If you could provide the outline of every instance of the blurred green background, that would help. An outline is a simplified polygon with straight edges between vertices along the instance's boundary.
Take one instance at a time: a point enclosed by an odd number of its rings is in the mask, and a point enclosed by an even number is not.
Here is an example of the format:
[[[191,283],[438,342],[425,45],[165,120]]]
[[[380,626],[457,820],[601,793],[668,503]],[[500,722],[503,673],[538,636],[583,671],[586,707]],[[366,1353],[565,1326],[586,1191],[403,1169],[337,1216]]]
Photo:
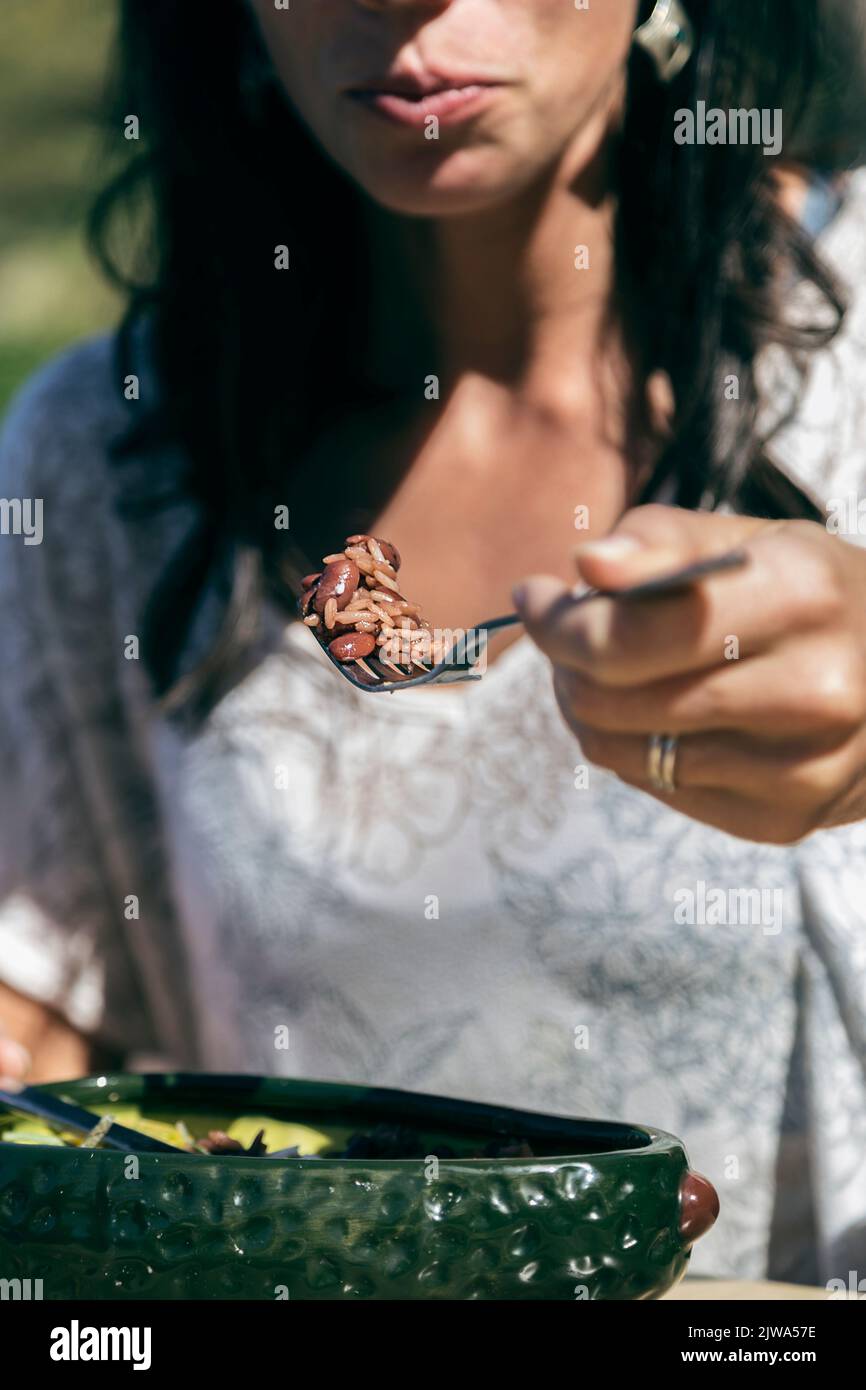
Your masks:
[[[82,224],[91,196],[102,180],[100,123],[107,65],[115,24],[115,0],[0,0],[0,413],[19,384],[44,359],[70,341],[114,323],[121,306],[86,255],[82,239]]]

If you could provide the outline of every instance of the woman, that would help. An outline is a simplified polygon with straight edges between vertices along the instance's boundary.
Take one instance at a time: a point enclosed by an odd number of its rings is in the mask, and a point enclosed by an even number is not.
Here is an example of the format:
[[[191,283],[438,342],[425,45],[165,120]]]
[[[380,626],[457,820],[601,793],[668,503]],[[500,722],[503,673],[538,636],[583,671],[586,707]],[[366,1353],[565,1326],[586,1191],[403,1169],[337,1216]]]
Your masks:
[[[308,6],[227,3],[208,15],[163,1],[126,4],[115,140],[130,160],[96,210],[93,233],[106,259],[131,277],[130,314],[118,338],[77,348],[35,378],[6,424],[3,493],[45,499],[43,545],[3,544],[7,625],[3,733],[6,874],[0,1012],[38,1077],[157,1055],[187,1067],[359,1079],[541,1108],[645,1120],[684,1135],[693,1160],[721,1189],[724,1217],[694,1257],[703,1272],[820,1280],[848,1272],[864,1255],[864,914],[859,889],[866,858],[866,555],[824,525],[823,506],[858,490],[856,299],[844,330],[834,277],[797,221],[803,183],[779,179],[759,144],[678,144],[676,112],[756,107],[795,123],[807,92],[815,7],[738,3],[564,5],[558,0],[330,0]],[[518,605],[529,633],[498,654],[480,684],[367,699],[339,679],[293,613],[299,575],[359,529],[396,541],[411,597],[447,628]],[[749,563],[673,597],[572,607],[574,579],[615,588],[742,544]],[[863,269],[864,186],[856,177],[819,250],[856,285]],[[142,193],[153,208],[152,235],[132,249],[111,229]]]

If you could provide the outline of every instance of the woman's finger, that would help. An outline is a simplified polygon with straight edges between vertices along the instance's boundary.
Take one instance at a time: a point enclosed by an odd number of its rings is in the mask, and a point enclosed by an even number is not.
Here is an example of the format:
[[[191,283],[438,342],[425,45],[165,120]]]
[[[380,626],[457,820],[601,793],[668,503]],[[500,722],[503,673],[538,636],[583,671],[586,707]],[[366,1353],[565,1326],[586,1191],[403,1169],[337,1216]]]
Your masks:
[[[593,587],[620,588],[635,584],[748,543],[760,533],[779,524],[760,519],[694,511],[655,503],[627,511],[607,537],[581,546],[575,555],[581,577]]]
[[[554,664],[589,673],[597,682],[614,687],[642,684],[720,665],[728,659],[747,658],[767,650],[790,632],[801,634],[831,625],[838,616],[840,596],[821,547],[807,543],[794,545],[779,530],[759,536],[749,548],[749,560],[743,569],[705,577],[684,591],[636,600],[599,599],[578,606],[566,586],[545,576],[527,580],[517,604],[529,634]]]
[[[823,823],[812,811],[789,805],[782,805],[770,799],[756,799],[745,797],[741,792],[722,789],[683,789],[672,796],[658,792],[647,786],[634,783],[643,791],[661,803],[689,818],[747,841],[767,844],[790,845],[798,843]]]
[[[818,745],[806,746],[799,741],[772,746],[733,733],[688,734],[677,741],[674,781],[678,790],[672,802],[678,806],[680,792],[715,790],[733,792],[749,800],[760,801],[770,796],[793,808],[807,808],[830,798],[848,774],[851,764],[851,749],[845,746],[830,748]],[[649,774],[649,736],[610,733],[579,725],[572,725],[586,759],[643,790],[653,790]]]
[[[738,730],[773,741],[800,736],[845,738],[862,726],[866,699],[866,664],[856,650],[833,637],[813,638],[806,643],[793,639],[770,654],[746,660],[730,660],[711,670],[634,686],[607,686],[580,672],[559,666],[554,673],[555,692],[566,718],[610,732],[645,734],[659,729],[673,734],[720,730]]]
[[[0,1087],[9,1090],[14,1089],[23,1081],[31,1067],[31,1056],[27,1049],[15,1040],[10,1038],[0,1037]]]

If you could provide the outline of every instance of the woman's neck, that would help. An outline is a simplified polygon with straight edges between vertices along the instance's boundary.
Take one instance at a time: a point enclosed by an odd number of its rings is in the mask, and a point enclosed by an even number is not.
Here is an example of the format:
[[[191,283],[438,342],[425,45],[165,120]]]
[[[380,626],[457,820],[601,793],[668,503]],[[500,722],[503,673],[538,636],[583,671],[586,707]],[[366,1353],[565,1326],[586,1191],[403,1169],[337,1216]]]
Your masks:
[[[559,164],[541,182],[493,209],[425,222],[373,211],[373,282],[379,292],[374,314],[380,358],[390,350],[399,364],[426,362],[425,374],[436,371],[442,396],[468,375],[492,380],[543,412],[565,417],[586,407],[587,384],[611,358],[624,360],[623,336],[613,313],[615,199],[611,191],[611,113],[607,109],[582,131]],[[394,335],[395,314],[400,316],[400,331]]]

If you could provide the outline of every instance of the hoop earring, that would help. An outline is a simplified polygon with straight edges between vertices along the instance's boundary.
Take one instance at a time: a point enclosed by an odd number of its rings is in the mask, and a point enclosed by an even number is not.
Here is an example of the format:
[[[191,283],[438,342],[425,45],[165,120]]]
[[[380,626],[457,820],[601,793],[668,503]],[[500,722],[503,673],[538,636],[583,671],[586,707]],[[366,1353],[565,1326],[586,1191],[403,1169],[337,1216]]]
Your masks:
[[[645,51],[653,62],[659,81],[669,83],[681,72],[691,57],[695,47],[695,39],[693,26],[680,0],[656,0],[655,7],[647,20],[635,30],[634,39]]]

